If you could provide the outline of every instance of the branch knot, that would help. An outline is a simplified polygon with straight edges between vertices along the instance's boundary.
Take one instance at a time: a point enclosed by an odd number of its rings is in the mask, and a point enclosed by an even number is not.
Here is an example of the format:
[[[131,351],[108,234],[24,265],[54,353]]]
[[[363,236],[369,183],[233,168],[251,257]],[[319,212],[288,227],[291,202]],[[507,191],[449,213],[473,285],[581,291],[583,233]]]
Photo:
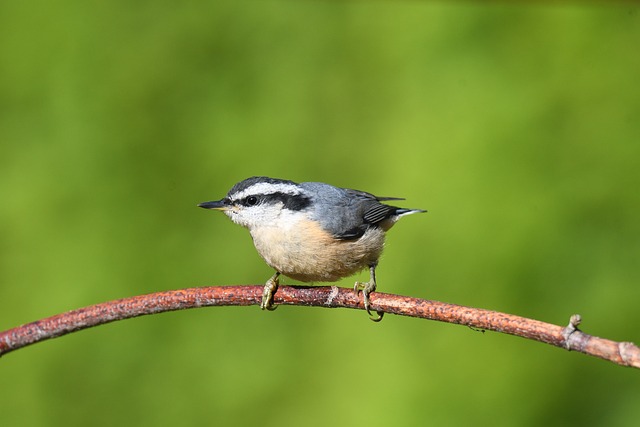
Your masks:
[[[564,348],[570,351],[573,349],[579,349],[578,345],[581,340],[579,334],[574,336],[575,332],[581,332],[578,327],[582,321],[580,314],[575,314],[570,317],[570,321],[568,325],[562,330],[562,335],[564,339],[563,344]]]

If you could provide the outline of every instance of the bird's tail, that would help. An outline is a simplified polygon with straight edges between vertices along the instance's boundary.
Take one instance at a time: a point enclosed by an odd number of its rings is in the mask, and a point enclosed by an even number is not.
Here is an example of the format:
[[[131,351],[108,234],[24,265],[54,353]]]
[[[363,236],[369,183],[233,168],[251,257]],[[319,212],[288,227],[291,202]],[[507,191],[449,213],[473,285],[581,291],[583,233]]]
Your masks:
[[[416,209],[397,208],[396,212],[394,213],[399,217],[397,218],[404,216],[417,213],[426,213],[427,211],[428,210]]]

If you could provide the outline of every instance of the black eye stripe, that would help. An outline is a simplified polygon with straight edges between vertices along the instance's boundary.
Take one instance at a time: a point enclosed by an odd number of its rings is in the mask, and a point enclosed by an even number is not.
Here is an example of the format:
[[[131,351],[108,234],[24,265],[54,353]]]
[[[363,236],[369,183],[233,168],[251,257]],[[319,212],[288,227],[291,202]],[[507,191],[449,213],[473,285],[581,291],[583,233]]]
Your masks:
[[[302,194],[294,194],[294,195],[286,193],[277,192],[265,196],[265,201],[269,203],[273,203],[280,202],[284,205],[284,208],[289,210],[298,211],[303,209],[309,206],[311,202],[310,198]]]
[[[244,197],[244,198],[233,201],[235,204],[249,207],[250,206],[254,206],[258,204],[264,197],[265,196],[251,195],[250,196]]]
[[[274,204],[279,202],[283,204],[286,209],[298,211],[308,207],[311,202],[309,197],[299,194],[294,195],[280,192],[276,192],[274,193],[248,196],[241,199],[236,202],[237,204],[248,207],[254,206],[265,203]]]

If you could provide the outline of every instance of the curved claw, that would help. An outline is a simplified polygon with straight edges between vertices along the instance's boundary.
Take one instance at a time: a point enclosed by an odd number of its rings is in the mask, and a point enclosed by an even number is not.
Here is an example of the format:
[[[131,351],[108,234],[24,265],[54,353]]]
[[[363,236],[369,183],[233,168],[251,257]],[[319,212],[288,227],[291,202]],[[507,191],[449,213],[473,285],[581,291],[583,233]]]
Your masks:
[[[275,305],[271,302],[263,306],[261,303],[261,309],[269,311],[274,311],[280,306]]]
[[[374,322],[379,322],[383,319],[384,315],[384,312],[380,311],[376,311],[376,313],[378,317],[373,317],[370,312],[369,314],[370,316],[370,320]]]

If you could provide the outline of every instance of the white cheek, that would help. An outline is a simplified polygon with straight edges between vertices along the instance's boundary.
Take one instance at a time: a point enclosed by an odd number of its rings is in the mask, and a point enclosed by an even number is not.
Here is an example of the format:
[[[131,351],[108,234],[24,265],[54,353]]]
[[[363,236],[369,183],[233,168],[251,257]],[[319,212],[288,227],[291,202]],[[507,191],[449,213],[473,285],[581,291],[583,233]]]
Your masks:
[[[239,220],[237,212],[231,209],[227,210],[225,210],[224,213],[227,216],[235,223],[239,224]]]
[[[233,222],[248,228],[252,229],[257,227],[261,227],[278,225],[280,215],[283,211],[280,206],[257,206],[253,207],[232,208],[231,210],[225,212]]]

